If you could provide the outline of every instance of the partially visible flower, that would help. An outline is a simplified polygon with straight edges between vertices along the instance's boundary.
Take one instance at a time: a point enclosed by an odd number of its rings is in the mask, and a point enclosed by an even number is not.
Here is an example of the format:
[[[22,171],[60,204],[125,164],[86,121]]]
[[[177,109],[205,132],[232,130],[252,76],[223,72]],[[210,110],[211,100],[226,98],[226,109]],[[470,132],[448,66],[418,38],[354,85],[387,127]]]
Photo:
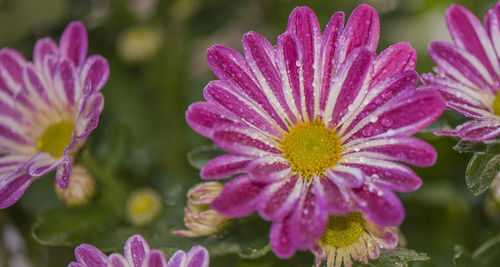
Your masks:
[[[369,259],[373,260],[378,258],[380,253],[380,249],[395,249],[398,243],[398,236],[395,227],[382,227],[368,220],[359,213],[355,212],[342,216],[330,216],[327,227],[322,237],[318,241],[312,252],[316,255],[316,266],[322,266],[322,262],[326,260],[326,266],[331,267],[338,267],[342,266],[351,267],[354,261],[367,264]]]
[[[216,182],[207,182],[203,183],[199,183],[189,190],[187,195],[188,199],[188,206],[184,210],[184,220],[186,227],[190,230],[178,230],[174,231],[174,234],[190,237],[198,237],[210,235],[218,233],[224,229],[230,222],[229,218],[227,218],[211,208],[210,205],[215,198],[219,196],[223,189],[223,184]]]
[[[86,137],[96,128],[104,105],[103,95],[99,92],[106,82],[109,74],[108,62],[101,56],[87,56],[88,38],[84,25],[80,22],[73,22],[66,27],[58,44],[49,38],[40,39],[35,46],[33,54],[33,62],[26,61],[20,53],[10,48],[3,48],[0,52],[0,151],[3,155],[0,159],[0,208],[5,208],[15,203],[24,193],[29,186],[36,178],[56,169],[56,182],[59,187],[66,188],[70,180],[72,157],[85,141]]]
[[[491,139],[500,134],[500,96],[499,92],[500,84],[500,3],[497,3],[494,8],[490,9],[485,16],[484,24],[472,13],[463,6],[453,4],[446,12],[446,20],[448,28],[453,40],[452,44],[440,41],[432,42],[428,48],[431,56],[438,66],[434,69],[437,75],[429,74],[422,75],[422,80],[425,86],[441,93],[445,100],[448,109],[455,110],[472,119],[454,129],[434,132],[438,135],[454,136],[469,141],[481,141]]]
[[[55,190],[58,197],[65,205],[70,207],[79,206],[83,205],[89,202],[95,192],[96,186],[94,179],[92,177],[84,167],[78,165],[72,167],[71,172],[71,179],[68,186],[64,189],[59,187],[55,184]]]
[[[146,61],[152,58],[158,51],[162,44],[162,34],[160,30],[147,26],[135,26],[126,30],[119,35],[117,42],[117,48],[119,56],[126,62],[131,63],[136,63]]]
[[[152,189],[148,188],[144,188],[135,191],[131,193],[127,200],[126,205],[126,214],[131,223],[138,225],[144,225],[149,223],[155,219],[160,213],[162,209],[162,198],[157,192]]]
[[[186,253],[181,250],[176,251],[168,261],[164,254],[159,250],[151,249],[147,241],[140,235],[132,235],[126,242],[124,248],[124,254],[114,253],[108,256],[95,247],[89,244],[82,244],[75,249],[76,262],[71,262],[67,267],[156,267],[209,267],[209,253],[203,246],[194,246]]]
[[[279,36],[276,47],[254,31],[243,36],[243,55],[227,47],[216,45],[207,50],[208,63],[219,80],[210,82],[204,89],[205,102],[193,103],[186,112],[186,120],[194,130],[213,140],[215,144],[228,152],[209,161],[201,171],[202,178],[209,180],[237,176],[226,184],[222,193],[211,204],[215,210],[229,217],[244,217],[255,211],[263,218],[273,222],[270,235],[273,250],[278,257],[290,257],[298,250],[309,249],[322,234],[327,226],[329,216],[358,211],[371,221],[383,226],[399,225],[404,220],[404,207],[394,191],[408,192],[418,189],[422,182],[413,170],[402,163],[423,167],[434,165],[437,156],[435,150],[427,143],[411,136],[437,119],[445,108],[445,104],[437,92],[429,90],[415,90],[419,76],[414,70],[417,55],[409,43],[396,43],[376,56],[380,27],[377,13],[372,7],[362,4],[355,9],[344,27],[344,13],[334,13],[323,34],[315,13],[307,7],[297,7],[291,12],[286,32]]]

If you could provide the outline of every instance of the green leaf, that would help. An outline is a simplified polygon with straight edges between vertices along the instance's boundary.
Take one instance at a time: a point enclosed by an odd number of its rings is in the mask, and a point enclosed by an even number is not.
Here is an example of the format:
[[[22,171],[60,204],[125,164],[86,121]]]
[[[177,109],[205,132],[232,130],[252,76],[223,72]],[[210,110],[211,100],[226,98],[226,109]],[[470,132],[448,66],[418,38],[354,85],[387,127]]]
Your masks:
[[[408,262],[415,261],[425,261],[431,259],[424,253],[416,252],[416,251],[408,249],[401,247],[399,247],[393,250],[382,250],[380,256],[377,260],[369,262],[366,266],[379,267],[403,267],[408,266]],[[357,266],[362,266],[361,264]]]
[[[456,267],[466,267],[471,266],[492,267],[497,266],[500,261],[500,235],[499,235],[489,240],[482,245],[471,254],[461,246],[456,246],[455,249],[456,253],[454,257],[454,263]]]
[[[453,147],[453,149],[460,153],[469,152],[478,152],[494,154],[498,154],[499,151],[500,153],[500,140],[496,139],[492,139],[494,140],[489,140],[480,142],[476,142],[461,140]]]
[[[210,145],[208,145],[199,147],[189,152],[187,155],[188,160],[190,164],[194,167],[198,169],[200,169],[209,161],[217,156],[224,154],[225,152],[214,144]]]
[[[500,171],[500,154],[480,153],[475,153],[469,163],[467,167],[466,174],[466,183],[470,191],[476,196],[482,193],[489,188],[493,180]]]

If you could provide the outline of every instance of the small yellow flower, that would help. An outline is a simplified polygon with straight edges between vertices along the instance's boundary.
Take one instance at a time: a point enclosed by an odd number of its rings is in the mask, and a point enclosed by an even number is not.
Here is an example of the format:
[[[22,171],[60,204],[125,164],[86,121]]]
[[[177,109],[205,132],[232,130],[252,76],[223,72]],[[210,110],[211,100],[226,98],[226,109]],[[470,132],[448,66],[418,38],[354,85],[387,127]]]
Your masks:
[[[126,213],[127,217],[132,224],[137,225],[145,225],[151,222],[160,214],[162,207],[162,199],[160,195],[155,191],[149,188],[145,188],[132,192],[128,198],[126,208]]]

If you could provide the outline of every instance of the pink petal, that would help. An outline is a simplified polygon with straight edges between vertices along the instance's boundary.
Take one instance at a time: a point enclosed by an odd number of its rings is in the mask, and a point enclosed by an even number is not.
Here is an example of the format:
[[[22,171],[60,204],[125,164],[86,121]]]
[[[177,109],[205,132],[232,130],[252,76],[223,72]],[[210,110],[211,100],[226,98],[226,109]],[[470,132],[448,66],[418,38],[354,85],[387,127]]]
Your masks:
[[[168,267],[185,267],[187,263],[188,262],[187,257],[185,252],[181,250],[177,250],[170,258],[168,262]]]
[[[491,139],[499,135],[500,133],[500,123],[497,119],[489,120],[479,120],[481,121],[472,120],[460,125],[456,128],[451,130],[438,131],[434,133],[439,136],[443,135],[448,136],[454,136],[459,137],[464,140],[471,141],[483,141]]]
[[[295,254],[296,248],[293,247],[290,237],[291,233],[290,225],[290,221],[289,217],[281,221],[277,221],[273,222],[271,227],[270,234],[270,241],[272,249],[276,256],[280,258],[289,258]]]
[[[142,263],[141,267],[167,267],[167,260],[162,252],[158,250],[152,250],[147,254]]]
[[[227,178],[232,176],[243,172],[248,164],[252,158],[238,155],[230,154],[226,154],[217,157],[209,161],[201,170],[200,174],[201,178],[207,180],[222,179]]]
[[[34,48],[33,57],[33,61],[36,66],[40,69],[43,68],[43,65],[46,57],[50,55],[57,56],[58,54],[58,48],[56,43],[52,39],[48,38],[42,38],[37,41]]]
[[[83,94],[94,93],[99,92],[107,82],[109,75],[109,65],[105,58],[95,55],[86,59],[81,69],[80,74],[80,78],[83,83]]]
[[[126,259],[120,254],[116,253],[111,253],[113,254],[109,255],[107,267],[130,267],[130,266]]]
[[[51,104],[47,90],[42,82],[43,78],[41,76],[40,72],[36,70],[35,66],[31,64],[26,64],[24,69],[23,74],[24,83],[29,93],[33,96],[37,96],[38,98],[43,100],[46,104],[50,106]]]
[[[361,186],[364,182],[365,178],[363,174],[359,169],[339,164],[333,168],[329,169],[325,172],[325,176],[329,178],[332,181],[339,185],[347,187],[357,187]]]
[[[94,246],[87,244],[82,244],[75,249],[75,256],[78,261],[86,266],[99,267],[106,267],[107,263],[107,256]]]
[[[391,76],[400,72],[414,69],[416,63],[417,57],[415,49],[408,43],[404,42],[400,42],[402,43],[397,43],[387,48],[381,53],[377,57],[374,63],[374,69],[371,80],[371,85],[375,85],[380,81]]]
[[[77,138],[85,138],[97,127],[99,120],[101,114],[104,106],[104,96],[100,93],[96,93],[90,95],[84,103],[84,107],[81,111],[76,123],[76,134]]]
[[[209,265],[209,255],[208,250],[201,246],[193,246],[187,253],[187,260],[188,262],[187,267],[208,267]]]
[[[71,172],[71,161],[72,163],[71,156],[68,155],[64,156],[62,164],[58,166],[56,173],[56,182],[57,186],[63,189],[67,187],[69,184]]]
[[[52,156],[45,152],[40,152],[34,156],[28,161],[27,166],[27,170],[29,175],[34,176],[40,176],[45,174],[53,170],[59,166],[63,162],[63,158],[56,159],[52,157]]]
[[[4,48],[0,50],[0,83],[2,83],[0,90],[7,90],[12,95],[16,95],[23,90],[23,69],[26,64],[26,60],[24,58],[20,53],[15,50],[8,48]]]
[[[1,178],[0,179],[0,209],[6,208],[16,203],[21,197],[27,189],[33,180],[33,177],[27,174],[24,167],[20,166],[20,167]]]
[[[253,180],[259,182],[267,183],[280,181],[289,175],[291,171],[291,167],[287,160],[280,156],[270,155],[253,160],[246,168],[246,171]]]
[[[334,214],[344,214],[349,213],[350,209],[347,197],[345,195],[341,190],[334,182],[327,178],[322,178],[320,179],[315,179],[314,183],[315,193],[318,197],[318,201],[322,202],[320,206],[325,208],[329,213]]]
[[[220,195],[213,201],[211,205],[213,209],[222,214],[232,218],[241,217],[246,216],[255,211],[262,191],[265,185],[261,183],[257,183],[253,181],[246,175],[242,175],[225,184],[224,188]]]
[[[133,267],[141,267],[141,265],[146,256],[150,251],[150,247],[146,240],[140,235],[136,235],[138,234],[132,236],[126,241],[124,249],[124,255],[128,262],[133,264]]]
[[[75,103],[77,99],[77,93],[80,89],[79,81],[77,75],[76,70],[73,64],[69,59],[63,58],[58,64],[55,74],[54,81],[55,90],[58,95],[60,100],[65,103],[66,107],[71,108]]]
[[[395,194],[388,190],[383,189],[370,185],[366,185],[360,188],[352,189],[353,194],[357,207],[368,219],[381,226],[393,226],[400,225],[404,218],[404,209],[401,202]]]
[[[88,43],[88,39],[86,30],[82,22],[71,22],[65,29],[61,37],[59,44],[59,48],[61,55],[69,59],[73,63],[75,67],[79,67],[83,62],[87,53]]]
[[[209,137],[211,130],[214,125],[235,122],[239,120],[235,115],[220,107],[216,104],[208,102],[198,102],[191,104],[186,112],[186,120],[190,127],[197,132],[204,136]]]
[[[289,214],[294,209],[302,191],[303,183],[303,179],[299,179],[297,176],[293,176],[278,183],[271,184],[263,191],[258,208],[259,213],[261,217],[267,220],[275,221],[283,218]]]

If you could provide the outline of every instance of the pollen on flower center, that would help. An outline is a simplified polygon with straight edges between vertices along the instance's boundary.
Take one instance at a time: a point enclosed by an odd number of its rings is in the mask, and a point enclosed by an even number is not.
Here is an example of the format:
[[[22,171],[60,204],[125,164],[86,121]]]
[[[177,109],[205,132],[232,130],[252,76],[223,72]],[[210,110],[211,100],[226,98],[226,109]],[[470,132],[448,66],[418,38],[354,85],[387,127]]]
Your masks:
[[[500,91],[499,92],[496,96],[493,103],[493,113],[498,116],[500,116]]]
[[[46,152],[50,154],[55,157],[61,157],[66,147],[70,142],[72,137],[72,133],[75,127],[73,122],[64,120],[57,123],[53,124],[46,128],[42,136],[37,140],[36,145],[39,151]]]
[[[327,227],[321,241],[327,244],[339,248],[348,246],[354,243],[359,240],[364,231],[365,222],[360,213],[355,212],[344,216],[330,216]]]
[[[334,130],[327,129],[321,121],[317,120],[312,122],[301,123],[295,126],[287,133],[285,133],[285,138],[280,141],[280,148],[284,156],[291,163],[293,171],[300,174],[301,176],[309,179],[315,174],[322,174],[329,168],[334,166],[340,158],[340,154],[342,150],[338,136]]]

